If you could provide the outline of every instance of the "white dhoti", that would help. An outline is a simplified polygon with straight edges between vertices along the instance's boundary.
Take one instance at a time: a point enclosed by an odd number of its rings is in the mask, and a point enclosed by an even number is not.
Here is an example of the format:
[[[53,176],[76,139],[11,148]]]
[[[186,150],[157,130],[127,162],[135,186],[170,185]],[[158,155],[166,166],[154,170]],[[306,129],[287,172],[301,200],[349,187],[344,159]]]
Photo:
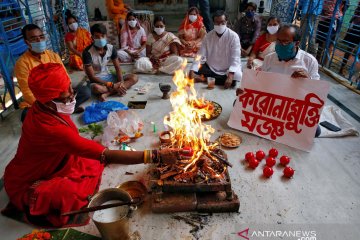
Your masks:
[[[120,62],[124,63],[128,63],[133,61],[134,60],[128,53],[121,49],[119,51],[118,49],[117,55],[118,53],[118,57],[120,61]],[[147,56],[146,55],[145,49],[143,49],[140,53],[139,55],[141,59],[142,56],[143,57]],[[135,49],[134,52],[136,51]]]
[[[173,74],[176,70],[180,69],[181,66],[183,62],[183,58],[173,55],[174,56],[170,56],[163,62],[160,65],[159,71],[168,74]],[[154,71],[153,66],[149,58],[147,57],[142,57],[136,61],[134,66],[136,72],[147,73],[153,73]]]

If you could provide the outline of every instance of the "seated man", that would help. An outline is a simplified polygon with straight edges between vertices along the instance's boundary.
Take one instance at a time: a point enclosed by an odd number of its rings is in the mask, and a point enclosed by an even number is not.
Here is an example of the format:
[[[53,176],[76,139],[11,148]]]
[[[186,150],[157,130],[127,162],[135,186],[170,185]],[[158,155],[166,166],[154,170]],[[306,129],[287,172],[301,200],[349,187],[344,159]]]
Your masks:
[[[275,52],[267,55],[265,57],[263,65],[261,69],[262,71],[271,72],[281,73],[290,75],[294,78],[308,78],[316,80],[320,79],[318,72],[318,63],[316,59],[310,54],[300,49],[299,47],[301,36],[300,28],[295,25],[283,25],[278,32],[277,41],[275,47]]]
[[[265,56],[264,62],[261,68],[262,71],[279,73],[291,75],[292,78],[309,78],[315,80],[319,80],[320,78],[318,71],[318,63],[316,59],[310,54],[300,49],[299,47],[301,36],[300,28],[298,26],[285,24],[278,30],[277,40],[274,53],[271,53]],[[239,87],[236,92],[237,95],[239,95],[244,91]],[[316,136],[320,136],[320,129],[319,126],[316,132]]]
[[[240,51],[241,47],[239,38],[237,34],[226,26],[228,17],[225,12],[220,10],[215,12],[213,17],[214,25],[214,30],[210,31],[205,37],[202,43],[202,45],[198,53],[201,59],[195,59],[190,69],[189,76],[190,78],[194,78],[198,81],[207,81],[204,78],[195,76],[195,74],[204,76],[205,77],[212,77],[216,79],[215,84],[222,85],[226,88],[233,87],[236,85],[236,81],[240,81],[242,76],[241,62],[240,57]],[[200,67],[200,60],[202,60],[202,63]]]
[[[242,48],[241,53],[242,56],[245,57],[249,55],[255,42],[258,37],[260,33],[261,27],[261,21],[259,17],[260,16],[255,15],[256,10],[258,6],[254,3],[250,2],[251,3],[248,3],[244,14],[243,12],[239,20],[236,24],[235,26],[235,30],[238,34],[240,38]]]
[[[70,80],[62,64],[49,63],[39,65],[32,70],[29,77],[29,86],[36,99],[25,120],[22,129],[22,133],[16,155],[6,167],[4,175],[4,186],[12,205],[21,211],[26,212],[28,217],[36,219],[55,227],[60,227],[68,223],[69,216],[61,216],[61,213],[80,209],[88,205],[88,199],[98,188],[105,163],[132,164],[164,162],[172,165],[176,159],[165,156],[173,155],[178,156],[181,152],[175,149],[160,150],[130,151],[110,150],[95,142],[84,138],[79,135],[77,128],[69,116],[74,109],[74,93],[70,85]]]
[[[21,103],[20,106],[24,110],[22,116],[22,122],[24,119],[28,108],[32,106],[36,99],[33,94],[28,85],[28,79],[30,71],[35,67],[43,63],[56,63],[63,64],[61,59],[59,55],[51,51],[46,49],[46,38],[44,34],[40,28],[36,25],[32,24],[28,24],[22,28],[22,34],[26,44],[28,45],[28,49],[17,61],[14,68],[14,74],[18,81],[20,89],[23,95],[24,102]],[[77,93],[76,100],[75,112],[81,112],[85,109],[79,106],[89,98],[91,94],[90,89],[86,86],[81,86],[76,89]]]
[[[99,97],[101,101],[105,101],[106,97],[113,94],[118,94],[121,96],[125,95],[127,90],[132,86],[137,83],[138,77],[133,74],[129,74],[123,77],[120,66],[116,49],[113,45],[107,43],[106,36],[107,31],[105,26],[101,24],[96,24],[91,27],[91,33],[94,40],[93,44],[87,47],[83,52],[83,60],[85,71],[91,83],[91,88],[93,93],[100,96]],[[116,75],[111,74],[107,66],[110,59],[112,60],[116,71]]]

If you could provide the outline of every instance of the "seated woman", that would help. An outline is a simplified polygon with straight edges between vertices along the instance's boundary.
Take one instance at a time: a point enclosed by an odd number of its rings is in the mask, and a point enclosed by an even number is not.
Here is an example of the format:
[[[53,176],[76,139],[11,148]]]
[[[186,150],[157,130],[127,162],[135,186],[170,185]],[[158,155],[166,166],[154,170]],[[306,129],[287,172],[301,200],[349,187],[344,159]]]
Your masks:
[[[185,18],[182,23],[179,29],[179,38],[182,44],[183,44],[180,48],[180,56],[187,57],[195,57],[197,52],[200,48],[202,41],[206,34],[206,30],[203,23],[203,18],[200,16],[199,11],[196,7],[191,7],[188,11]]]
[[[262,66],[263,61],[265,56],[270,53],[275,52],[275,46],[277,38],[277,32],[280,26],[280,21],[281,20],[276,17],[270,17],[267,22],[267,26],[266,33],[262,34],[256,41],[253,47],[247,63],[247,68],[252,68],[256,69]]]
[[[79,27],[78,28],[78,23],[76,17],[72,15],[68,15],[66,19],[66,21],[69,31],[65,36],[65,42],[68,48],[70,53],[69,64],[73,69],[79,70],[83,70],[82,53],[84,49],[92,43],[92,40],[91,35],[86,29]]]
[[[177,157],[173,160],[174,155],[181,157],[182,151],[174,149],[162,150],[128,151],[110,150],[95,142],[84,138],[79,135],[76,125],[72,121],[70,115],[74,109],[75,101],[74,93],[71,87],[70,79],[62,65],[54,63],[40,64],[32,70],[29,76],[29,86],[37,100],[29,110],[22,127],[22,133],[16,155],[6,167],[4,175],[4,186],[12,205],[19,210],[27,213],[28,220],[33,219],[40,220],[45,225],[60,227],[68,223],[70,216],[61,216],[61,213],[80,209],[88,204],[88,197],[97,191],[105,163],[132,164],[164,162],[171,165],[176,162]]]
[[[173,33],[165,31],[165,19],[161,16],[157,16],[154,20],[154,32],[149,35],[147,40],[146,53],[147,57],[143,57],[139,59],[135,62],[135,72],[150,73],[162,72],[168,74],[173,74],[176,70],[180,68],[183,61],[183,59],[178,56],[178,45],[182,45],[180,41]]]
[[[141,57],[146,57],[146,43],[147,39],[145,31],[140,25],[138,20],[136,14],[132,12],[128,12],[126,19],[126,22],[122,29],[121,34],[121,48],[118,52],[118,56],[121,62],[131,62]]]

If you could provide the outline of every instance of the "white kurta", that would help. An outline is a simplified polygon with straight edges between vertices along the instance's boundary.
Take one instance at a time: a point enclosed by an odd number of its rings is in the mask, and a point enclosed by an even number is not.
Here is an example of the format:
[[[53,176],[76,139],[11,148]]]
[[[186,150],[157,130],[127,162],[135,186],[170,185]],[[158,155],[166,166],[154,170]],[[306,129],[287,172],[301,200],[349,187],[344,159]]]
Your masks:
[[[228,28],[227,28],[222,36],[220,37],[216,34],[215,30],[210,31],[205,37],[203,41],[200,49],[198,53],[202,58],[198,61],[194,61],[190,69],[196,72],[199,70],[200,62],[206,62],[212,71],[220,75],[225,75],[229,72],[235,72],[234,80],[240,81],[242,76],[241,61],[240,57],[241,49],[239,36],[235,32]]]
[[[291,75],[295,72],[294,71],[302,70],[308,73],[311,79],[317,80],[321,79],[318,73],[318,63],[316,59],[310,54],[300,49],[299,49],[295,58],[287,62],[283,61],[279,61],[278,57],[276,52],[266,55],[263,64],[261,68],[262,71],[280,73]]]

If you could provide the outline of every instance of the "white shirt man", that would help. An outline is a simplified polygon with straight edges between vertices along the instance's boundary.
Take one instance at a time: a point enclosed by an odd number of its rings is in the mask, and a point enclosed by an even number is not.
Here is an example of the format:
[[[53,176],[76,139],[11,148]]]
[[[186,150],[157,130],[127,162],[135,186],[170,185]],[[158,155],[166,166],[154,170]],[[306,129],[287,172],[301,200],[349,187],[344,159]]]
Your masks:
[[[205,37],[202,43],[202,45],[198,53],[201,59],[195,59],[190,69],[190,78],[193,78],[195,73],[199,75],[204,75],[204,77],[214,77],[217,85],[224,85],[225,88],[236,85],[236,81],[240,81],[242,76],[241,62],[240,55],[241,51],[240,40],[237,34],[226,26],[227,17],[223,11],[217,11],[214,16],[214,30],[210,31]]]

